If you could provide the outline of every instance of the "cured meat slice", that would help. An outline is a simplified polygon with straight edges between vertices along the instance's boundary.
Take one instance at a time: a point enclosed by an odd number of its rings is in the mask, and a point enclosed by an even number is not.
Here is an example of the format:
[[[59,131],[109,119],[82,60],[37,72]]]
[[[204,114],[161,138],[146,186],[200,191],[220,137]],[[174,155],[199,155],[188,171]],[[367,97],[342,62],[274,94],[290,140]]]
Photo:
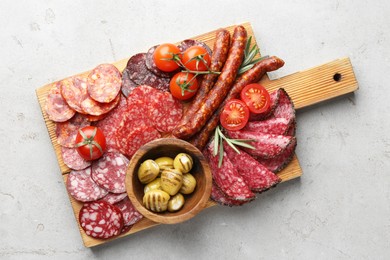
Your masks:
[[[203,42],[201,41],[191,39],[187,39],[183,41],[178,45],[178,47],[182,53],[183,52],[189,48],[193,46],[200,46],[206,49],[210,56],[212,55],[212,52],[209,46]]]
[[[101,187],[112,193],[122,193],[126,192],[125,185],[126,170],[128,165],[129,161],[125,156],[119,153],[113,152],[107,152],[97,161],[92,164],[92,169],[91,176],[94,181]]]
[[[77,113],[76,115],[66,122],[56,123],[55,131],[57,139],[57,143],[65,147],[75,147],[76,143],[75,142],[78,131],[81,128],[90,125],[90,123],[86,118],[86,117],[82,115]]]
[[[123,215],[124,220],[124,224],[125,226],[129,226],[133,225],[139,221],[143,218],[143,215],[137,211],[127,196],[126,198],[119,202],[115,204],[121,211]]]
[[[92,122],[96,122],[103,119],[107,116],[107,112],[106,114],[104,114],[97,116],[92,115],[84,114],[84,118],[85,117],[87,121]]]
[[[122,73],[122,85],[121,90],[124,96],[126,97],[139,85],[137,84],[129,78],[129,73],[127,69],[125,69]]]
[[[251,156],[242,150],[238,153],[231,148],[228,144],[224,143],[224,149],[230,161],[234,162],[234,166],[235,166],[238,172],[244,179],[246,183],[253,192],[262,192],[278,184],[281,180],[277,175],[270,171],[264,166],[257,161]]]
[[[61,145],[61,152],[63,160],[64,163],[70,168],[74,170],[81,170],[86,168],[90,166],[92,162],[84,160],[79,154],[75,148],[71,148],[63,147]]]
[[[297,142],[295,138],[293,138],[291,143],[290,144],[287,149],[285,149],[282,153],[277,156],[273,158],[267,159],[261,158],[257,158],[258,161],[268,169],[273,172],[278,172],[285,168],[292,159],[293,158]]]
[[[294,120],[290,125],[289,129],[287,130],[286,135],[291,136],[295,136],[296,132],[296,120]]]
[[[278,106],[281,92],[280,89],[277,90],[270,93],[270,104],[271,104],[269,109],[267,112],[259,114],[250,113],[249,121],[257,121],[266,119],[271,116],[273,115],[274,111],[276,108]]]
[[[103,200],[111,204],[113,204],[117,203],[121,201],[127,197],[127,193],[126,192],[124,193],[117,193],[119,194],[113,193],[109,193],[104,197],[100,199]]]
[[[161,138],[161,135],[153,126],[142,125],[131,129],[127,131],[121,131],[116,137],[116,143],[118,148],[119,146],[120,151],[130,158],[131,158],[138,149],[145,144],[151,141],[156,139]]]
[[[108,191],[100,187],[92,180],[91,175],[91,167],[85,168],[87,169],[76,171],[71,171],[68,175],[67,181],[66,185],[68,193],[75,199],[79,201],[85,202],[94,201],[99,199],[107,195]]]
[[[285,90],[281,88],[282,89],[278,89],[279,95],[280,95],[278,104],[275,109],[274,112],[274,116],[278,118],[285,118],[289,120],[295,120],[295,112],[294,105],[291,99]]]
[[[122,231],[121,229],[121,234],[123,234],[129,232],[133,226],[134,225],[129,225],[131,226],[123,226]]]
[[[146,54],[146,58],[145,63],[147,68],[152,72],[159,77],[166,78],[171,78],[174,74],[176,72],[170,72],[170,73],[162,71],[159,69],[157,67],[153,58],[154,52],[159,45],[158,45],[151,47]]]
[[[256,148],[254,149],[243,148],[246,152],[252,155],[257,157],[266,159],[275,157],[282,153],[285,150],[296,142],[295,137],[271,134],[267,134],[254,132],[250,131],[238,130],[240,131],[227,131],[229,137],[235,139],[251,139],[255,141],[249,143]]]
[[[135,83],[139,85],[148,85],[159,90],[165,91],[169,91],[169,86],[170,78],[165,78],[159,77],[149,70],[146,66],[146,53],[140,53],[131,57],[128,62],[126,68],[128,72],[130,79]]]
[[[182,105],[178,100],[174,99],[170,93],[166,92],[160,92],[151,97],[150,98],[149,113],[148,115],[150,119],[152,119],[154,124],[158,131],[168,133],[172,132],[172,131],[180,121],[183,113],[183,109]]]
[[[210,198],[216,202],[221,205],[233,207],[231,206],[240,206],[251,201],[251,200],[246,201],[244,200],[234,200],[227,197],[217,186],[213,181],[212,188]]]
[[[61,94],[69,106],[77,112],[82,113],[84,113],[81,107],[81,102],[82,98],[86,95],[87,92],[86,87],[87,89],[86,84],[79,84],[82,82],[77,82],[75,85],[75,79],[73,78],[68,78],[61,81],[60,82]]]
[[[123,226],[123,217],[121,211],[115,206],[108,203],[104,201],[98,201],[84,204],[79,213],[79,219],[80,225],[87,235],[96,238],[103,239],[107,239],[115,236],[120,234],[122,230]]]
[[[211,170],[214,182],[227,197],[233,200],[244,201],[251,200],[255,198],[255,194],[253,193],[245,182],[243,178],[237,171],[227,156],[225,151],[224,154],[223,161],[221,167],[218,167],[219,156],[213,156],[213,145],[210,145],[214,142],[210,142],[210,144],[206,150],[206,157],[210,165]]]
[[[76,112],[76,111],[71,108],[66,102],[64,98],[62,97],[59,82],[55,82],[52,86],[48,93],[46,100],[45,110],[50,120],[57,122],[64,122],[68,120],[74,116]]]
[[[119,71],[114,65],[110,64],[101,64],[92,70],[88,76],[88,88],[87,86],[88,93],[92,99],[101,103],[109,103],[113,101],[117,97],[121,87],[122,81],[122,77]]]
[[[152,102],[156,95],[163,92],[156,89],[150,86],[146,85],[140,85],[134,89],[129,95],[127,99],[129,106],[133,103],[139,101],[143,101],[141,102],[145,104],[141,106],[143,106],[147,109]]]
[[[99,116],[107,113],[113,109],[117,106],[120,100],[121,96],[119,93],[110,103],[101,103],[96,101],[90,97],[89,96],[84,99],[81,103],[81,106],[84,112],[94,116]]]
[[[288,130],[292,124],[292,120],[287,119],[282,117],[277,118],[275,117],[271,117],[267,119],[262,121],[254,121],[248,122],[244,129],[246,131],[250,131],[269,134],[286,135]]]

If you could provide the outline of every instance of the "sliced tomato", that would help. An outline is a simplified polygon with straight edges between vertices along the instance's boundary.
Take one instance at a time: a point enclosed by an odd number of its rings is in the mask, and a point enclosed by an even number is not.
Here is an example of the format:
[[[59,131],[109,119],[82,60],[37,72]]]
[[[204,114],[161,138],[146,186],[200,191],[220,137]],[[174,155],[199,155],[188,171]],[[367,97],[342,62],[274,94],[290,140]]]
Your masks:
[[[78,152],[83,159],[88,160],[94,160],[100,158],[106,150],[106,139],[102,131],[98,128],[94,126],[87,126],[80,129],[76,137],[76,147]]]
[[[198,88],[198,83],[196,78],[194,74],[185,72],[180,72],[175,74],[172,78],[170,82],[170,91],[172,95],[176,98],[180,100],[185,100],[189,99],[195,95]]]
[[[223,127],[228,130],[232,130],[233,131],[242,129],[247,123],[248,121],[250,112],[246,104],[242,101],[238,99],[232,99],[227,102],[223,109],[220,117],[220,121]]]
[[[248,107],[251,112],[254,113],[258,114],[266,112],[270,107],[270,96],[267,90],[261,85],[257,83],[253,83],[255,84],[250,84],[244,87],[240,94],[241,100],[243,100]]]
[[[210,56],[206,49],[200,46],[193,46],[184,51],[182,58],[182,62],[185,67],[189,70],[196,71],[207,71],[210,65]]]
[[[180,49],[175,45],[170,43],[166,43],[158,46],[155,50],[153,56],[154,61],[158,69],[159,69],[166,72],[171,72],[177,70],[179,67],[177,61],[180,60]]]

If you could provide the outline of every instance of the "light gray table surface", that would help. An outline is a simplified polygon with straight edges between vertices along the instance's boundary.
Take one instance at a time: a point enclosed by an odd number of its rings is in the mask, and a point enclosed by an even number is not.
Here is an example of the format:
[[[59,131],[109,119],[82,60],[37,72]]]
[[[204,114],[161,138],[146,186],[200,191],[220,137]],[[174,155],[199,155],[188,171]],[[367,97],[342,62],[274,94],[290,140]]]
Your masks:
[[[253,1],[36,1],[2,0],[0,4],[0,146],[0,259],[157,259],[161,257],[165,259],[390,259],[390,87],[389,83],[390,59],[390,2],[385,0],[375,1]],[[303,171],[303,177],[282,184],[258,197],[255,201],[242,207],[214,207],[206,210],[192,220],[176,225],[161,226],[91,249],[84,247],[79,233],[35,93],[36,89],[50,82],[88,70],[103,62],[113,62],[147,50],[151,46],[164,42],[175,42],[222,27],[250,21],[263,55],[277,55],[285,60],[286,66],[269,76],[273,79],[322,64],[344,56],[350,56],[360,88],[354,93],[298,111],[297,152]]]

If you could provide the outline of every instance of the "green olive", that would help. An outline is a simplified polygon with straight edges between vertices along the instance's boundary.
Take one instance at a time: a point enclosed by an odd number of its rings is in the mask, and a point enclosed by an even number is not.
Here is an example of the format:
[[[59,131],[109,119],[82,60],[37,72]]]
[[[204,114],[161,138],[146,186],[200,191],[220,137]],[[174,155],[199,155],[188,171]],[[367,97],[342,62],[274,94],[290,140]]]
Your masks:
[[[168,202],[170,198],[169,194],[164,191],[160,190],[151,190],[146,193],[143,198],[143,203],[146,208],[154,212],[161,212],[166,211],[168,206]]]
[[[150,159],[146,160],[140,165],[140,166],[138,170],[138,177],[141,183],[145,184],[150,182],[154,180],[158,175],[160,170],[158,164],[154,161]]]
[[[156,178],[156,179],[152,181],[145,185],[144,189],[144,193],[147,193],[148,191],[157,189],[161,190],[161,184],[160,180],[161,180],[160,178]]]
[[[189,155],[185,153],[179,153],[175,158],[173,164],[175,169],[177,169],[183,173],[187,173],[192,169],[193,165],[193,160],[190,155]]]
[[[164,169],[169,169],[174,168],[173,165],[173,159],[169,157],[160,157],[155,160],[155,161],[159,166],[160,170],[160,174]]]
[[[183,181],[182,185],[180,189],[180,193],[185,194],[189,194],[193,192],[196,186],[196,180],[192,174],[188,173],[184,174],[183,175]]]
[[[168,211],[170,212],[174,212],[180,210],[183,206],[185,201],[184,196],[180,193],[178,193],[170,199],[168,203]]]
[[[167,169],[162,171],[161,176],[161,186],[162,190],[166,191],[168,194],[172,196],[176,194],[180,189],[182,185],[183,177],[183,175],[179,170],[175,169]]]

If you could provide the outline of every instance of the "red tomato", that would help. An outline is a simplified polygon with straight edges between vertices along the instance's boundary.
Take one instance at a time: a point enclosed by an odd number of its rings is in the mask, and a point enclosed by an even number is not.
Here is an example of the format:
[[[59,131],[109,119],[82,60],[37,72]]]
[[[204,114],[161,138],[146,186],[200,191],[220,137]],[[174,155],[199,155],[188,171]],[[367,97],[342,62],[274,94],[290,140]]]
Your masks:
[[[182,60],[183,65],[188,69],[194,71],[208,71],[208,69],[210,65],[210,56],[205,48],[204,48],[200,46],[193,46],[184,51],[183,55]]]
[[[268,92],[262,85],[255,83],[248,85],[244,87],[240,94],[241,100],[243,100],[246,104],[251,112],[254,113],[258,114],[266,112],[269,109],[270,105],[270,96]]]
[[[249,118],[250,113],[248,108],[244,102],[238,99],[230,99],[224,107],[221,114],[220,119],[220,121],[223,127],[228,130],[232,130],[233,131],[242,129],[247,123]]]
[[[94,160],[100,158],[103,154],[106,149],[106,141],[105,137],[103,133],[99,128],[92,126],[87,126],[80,129],[76,137],[76,147],[78,152],[83,159],[88,160]]]
[[[154,61],[158,69],[163,70],[161,71],[169,72],[174,71],[180,67],[176,61],[180,60],[180,49],[175,45],[169,43],[165,43],[158,46],[155,50],[153,56]]]
[[[171,79],[170,84],[170,91],[172,95],[176,98],[180,100],[185,100],[189,99],[195,95],[198,88],[198,83],[196,78],[194,74],[185,72],[180,72],[176,74],[175,74],[173,78]]]

